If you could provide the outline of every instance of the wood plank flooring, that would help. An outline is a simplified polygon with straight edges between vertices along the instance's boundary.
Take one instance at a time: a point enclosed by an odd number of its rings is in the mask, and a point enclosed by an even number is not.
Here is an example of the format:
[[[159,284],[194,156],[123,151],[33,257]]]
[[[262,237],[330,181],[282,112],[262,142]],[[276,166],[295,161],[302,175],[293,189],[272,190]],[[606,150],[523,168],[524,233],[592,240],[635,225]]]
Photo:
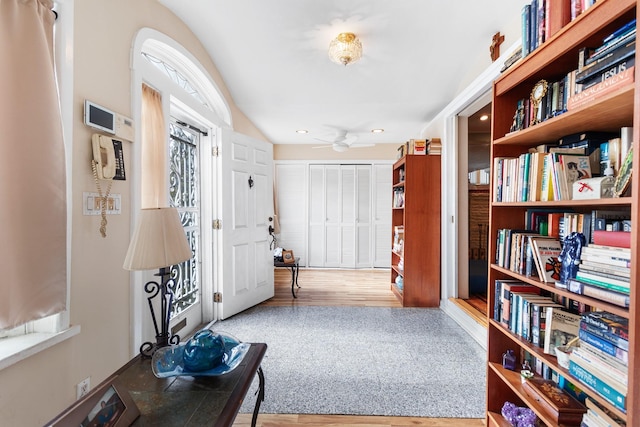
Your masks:
[[[283,268],[276,268],[274,273],[275,287],[275,296],[261,305],[270,306],[288,306],[292,305],[309,306],[355,306],[402,307],[390,289],[390,272],[386,270],[358,270],[300,269],[298,280],[300,287],[297,292],[298,298],[293,298],[291,292],[291,272]],[[355,427],[399,427],[414,426],[437,427],[479,427],[485,425],[483,419],[396,417],[292,414],[267,414],[259,413],[257,427],[330,427],[334,426]],[[233,427],[248,427],[251,422],[251,414],[239,414],[234,422]]]

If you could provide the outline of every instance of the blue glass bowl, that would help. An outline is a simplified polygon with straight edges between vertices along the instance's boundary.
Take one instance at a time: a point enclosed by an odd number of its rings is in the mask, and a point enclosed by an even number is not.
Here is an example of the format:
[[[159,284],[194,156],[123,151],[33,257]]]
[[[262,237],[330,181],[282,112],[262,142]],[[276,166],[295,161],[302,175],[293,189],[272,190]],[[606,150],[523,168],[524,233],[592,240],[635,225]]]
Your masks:
[[[251,344],[241,342],[231,335],[221,332],[213,332],[209,330],[202,330],[197,332],[191,340],[177,345],[160,348],[152,355],[152,371],[156,377],[161,378],[176,376],[219,376],[232,371],[241,363]]]

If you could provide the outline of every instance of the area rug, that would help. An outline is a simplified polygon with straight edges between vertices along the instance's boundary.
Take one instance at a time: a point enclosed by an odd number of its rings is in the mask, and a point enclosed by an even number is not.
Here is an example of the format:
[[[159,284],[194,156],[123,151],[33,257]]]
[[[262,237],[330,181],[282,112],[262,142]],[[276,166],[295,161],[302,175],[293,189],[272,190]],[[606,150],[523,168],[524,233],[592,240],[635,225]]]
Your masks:
[[[486,352],[440,309],[355,307],[275,307],[257,306],[229,319],[215,323],[211,328],[229,333],[245,342],[265,342],[268,346],[262,365],[266,381],[265,398],[260,413],[295,414],[323,414],[482,418],[485,412]],[[246,413],[252,413],[257,387],[257,378],[240,411]]]

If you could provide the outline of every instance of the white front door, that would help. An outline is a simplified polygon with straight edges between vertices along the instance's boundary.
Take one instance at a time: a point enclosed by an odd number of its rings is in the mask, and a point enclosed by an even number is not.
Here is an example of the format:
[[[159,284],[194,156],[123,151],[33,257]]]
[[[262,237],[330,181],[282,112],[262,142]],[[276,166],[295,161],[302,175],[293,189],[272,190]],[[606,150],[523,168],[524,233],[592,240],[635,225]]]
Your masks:
[[[225,319],[274,296],[273,255],[269,246],[270,241],[268,230],[273,213],[273,146],[269,143],[223,129],[221,141],[221,152],[219,157],[221,174],[219,178],[222,210],[221,223],[221,242],[216,246],[222,250],[217,259],[221,261],[219,288],[222,297],[218,312],[219,319]]]

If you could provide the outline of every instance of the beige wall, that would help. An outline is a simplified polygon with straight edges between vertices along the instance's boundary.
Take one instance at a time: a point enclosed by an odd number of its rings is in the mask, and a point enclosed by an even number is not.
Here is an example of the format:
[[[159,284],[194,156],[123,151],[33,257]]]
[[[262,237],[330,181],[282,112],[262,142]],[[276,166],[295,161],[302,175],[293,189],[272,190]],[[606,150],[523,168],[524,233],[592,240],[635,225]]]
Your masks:
[[[128,181],[114,181],[112,192],[122,194],[122,214],[108,216],[107,239],[99,235],[100,216],[82,216],[82,191],[96,191],[90,167],[90,138],[92,131],[83,124],[83,99],[88,99],[131,118],[132,112],[130,54],[135,35],[142,27],[150,27],[164,33],[185,47],[201,62],[223,93],[231,108],[236,131],[263,139],[262,135],[236,108],[219,74],[195,37],[171,12],[153,0],[75,0],[74,57],[74,132],[72,168],[72,189],[71,306],[71,324],[81,326],[80,334],[64,342],[0,371],[0,424],[8,426],[40,426],[76,400],[76,383],[89,376],[94,387],[130,358],[130,274],[121,268],[130,238],[131,211],[130,205],[132,174],[136,166],[131,164],[131,144],[125,142],[125,158]]]
[[[336,152],[330,147],[318,149],[314,149],[311,145],[295,144],[274,144],[273,156],[275,160],[329,160],[333,161],[340,160],[351,161],[364,159],[369,160],[396,160],[397,149],[403,142],[396,144],[377,144],[372,147],[352,148],[344,152]]]

